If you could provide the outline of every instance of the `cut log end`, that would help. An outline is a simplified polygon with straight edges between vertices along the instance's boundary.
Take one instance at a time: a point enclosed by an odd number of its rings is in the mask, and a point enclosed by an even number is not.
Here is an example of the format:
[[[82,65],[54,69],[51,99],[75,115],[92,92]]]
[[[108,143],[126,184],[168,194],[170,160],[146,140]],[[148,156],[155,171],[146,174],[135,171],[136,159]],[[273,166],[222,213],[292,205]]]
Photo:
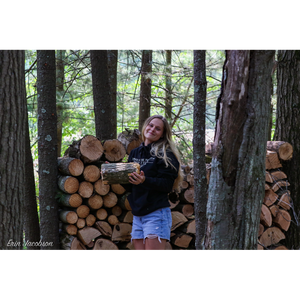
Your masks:
[[[87,163],[98,161],[101,157],[103,153],[104,150],[102,145],[100,141],[95,137],[91,135],[88,135],[83,138],[82,139],[80,143],[80,152],[82,156],[84,161]]]
[[[104,150],[105,158],[110,162],[116,162],[120,161],[124,158],[126,154],[126,150],[122,143],[118,140],[116,139],[112,139],[114,140],[106,140],[103,146]]]

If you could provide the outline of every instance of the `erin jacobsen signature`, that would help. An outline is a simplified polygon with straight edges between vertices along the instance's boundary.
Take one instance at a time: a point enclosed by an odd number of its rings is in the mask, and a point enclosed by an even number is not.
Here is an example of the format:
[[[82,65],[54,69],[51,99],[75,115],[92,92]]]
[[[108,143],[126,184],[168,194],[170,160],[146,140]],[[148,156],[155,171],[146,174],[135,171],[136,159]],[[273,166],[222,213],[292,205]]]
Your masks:
[[[25,247],[32,246],[41,246],[46,247],[53,246],[53,242],[45,242],[40,240],[39,242],[33,242],[26,240],[28,241],[22,242],[24,243],[14,241],[11,239],[10,239],[7,244],[7,247],[16,247],[27,246]]]

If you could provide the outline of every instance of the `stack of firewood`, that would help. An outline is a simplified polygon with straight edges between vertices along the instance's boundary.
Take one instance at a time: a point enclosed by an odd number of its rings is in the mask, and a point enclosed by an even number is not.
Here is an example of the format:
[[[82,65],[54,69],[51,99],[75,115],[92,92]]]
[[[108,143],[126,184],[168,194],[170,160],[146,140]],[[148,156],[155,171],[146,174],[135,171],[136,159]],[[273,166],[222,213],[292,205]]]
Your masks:
[[[116,139],[106,141],[102,144],[96,137],[89,135],[78,141],[73,142],[62,157],[58,159],[58,171],[59,169],[57,199],[61,209],[59,210],[61,248],[75,250],[75,249],[114,250],[126,248],[130,244],[132,221],[133,218],[125,190],[121,185],[117,184],[108,185],[103,183],[100,174],[101,164],[106,161],[111,162],[121,162],[129,151],[141,142],[140,137],[135,131],[128,137],[125,132]]]
[[[265,195],[261,210],[258,239],[258,249],[261,250],[267,249],[269,250],[273,249],[278,250],[288,250],[285,246],[279,242],[283,243],[285,238],[285,233],[289,228],[291,221],[291,216],[290,212],[292,208],[292,203],[289,188],[290,184],[285,173],[281,170],[282,166],[282,161],[290,160],[292,158],[293,148],[291,144],[283,141],[267,141],[267,150],[265,163],[266,165],[265,188]],[[212,144],[208,144],[206,147],[206,154],[212,156]],[[208,181],[209,179],[209,172],[208,174]]]
[[[284,250],[288,249],[283,245],[285,237],[285,234],[289,229],[291,222],[291,212],[293,208],[289,188],[290,184],[285,173],[282,170],[282,161],[288,160],[292,159],[293,147],[288,143],[280,141],[269,142],[267,144],[265,190],[265,195],[262,206],[260,220],[258,240],[258,249],[261,250],[267,249]]]

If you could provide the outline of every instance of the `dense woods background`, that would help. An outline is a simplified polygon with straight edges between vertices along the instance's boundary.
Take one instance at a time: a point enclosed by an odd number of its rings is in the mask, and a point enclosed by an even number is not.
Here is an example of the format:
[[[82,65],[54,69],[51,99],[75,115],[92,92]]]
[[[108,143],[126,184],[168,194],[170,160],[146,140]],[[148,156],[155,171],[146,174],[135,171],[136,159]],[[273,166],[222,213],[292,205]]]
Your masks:
[[[53,199],[55,195],[48,192],[53,189],[44,183],[56,184],[57,169],[56,158],[62,156],[70,144],[88,134],[104,139],[116,138],[125,128],[138,129],[149,114],[162,114],[169,120],[183,163],[187,165],[194,163],[195,173],[195,213],[198,231],[196,238],[197,249],[219,249],[229,247],[255,249],[258,228],[246,233],[248,225],[239,219],[254,209],[254,223],[259,222],[259,209],[262,199],[250,208],[243,207],[248,204],[241,200],[243,215],[235,216],[230,211],[234,205],[235,189],[230,187],[228,207],[231,218],[228,222],[235,223],[232,228],[227,223],[219,232],[214,233],[208,217],[218,210],[216,195],[220,187],[214,179],[210,186],[207,209],[207,190],[203,180],[205,163],[205,145],[214,141],[216,122],[223,116],[228,127],[218,138],[224,144],[224,150],[217,149],[214,155],[216,163],[225,152],[226,161],[231,164],[231,153],[237,155],[241,144],[244,152],[251,153],[244,143],[255,145],[251,150],[254,156],[260,157],[257,161],[260,166],[260,180],[264,175],[265,142],[272,139],[286,141],[294,146],[294,157],[284,167],[290,178],[294,214],[290,233],[286,238],[290,249],[300,249],[300,239],[298,227],[298,213],[300,209],[299,188],[297,184],[300,180],[298,170],[299,149],[296,134],[300,127],[297,122],[299,110],[299,48],[280,48],[190,47],[106,47],[23,47],[17,48],[0,48],[0,128],[1,132],[0,177],[1,215],[5,220],[0,231],[1,249],[22,249],[23,243],[7,247],[8,240],[21,241],[22,231],[24,240],[38,241],[46,236],[53,242],[53,247],[45,246],[46,250],[58,250],[57,228],[54,220],[57,212]],[[251,115],[251,111],[258,116],[257,105],[266,103],[259,118],[252,118],[248,133],[241,134],[237,145],[233,137],[241,133],[241,127],[234,126],[239,122],[244,125],[247,119],[235,120],[235,99],[244,87],[245,103],[236,110],[237,114]],[[232,234],[233,243],[215,243],[225,226]],[[224,182],[233,187],[245,184],[235,179],[241,174],[229,172]],[[246,155],[244,159],[233,162],[233,167],[245,163],[251,157]],[[228,110],[221,111],[225,106],[226,98],[229,102]],[[249,177],[256,177],[252,170],[247,170]],[[249,198],[264,194],[262,189]],[[22,176],[17,176],[12,170],[20,170]],[[243,65],[244,73],[239,75],[239,67]],[[261,138],[255,139],[263,127]],[[6,207],[15,207],[8,214]],[[29,249],[40,249],[40,247],[23,247]],[[12,153],[17,154],[15,158],[9,158]],[[21,144],[11,144],[13,139]],[[226,152],[226,142],[231,150]],[[212,170],[212,178],[218,175]],[[49,162],[45,166],[45,156]],[[223,216],[226,224],[228,216]],[[237,242],[237,237],[245,242]],[[252,131],[253,123],[256,131]],[[250,186],[254,183],[249,179]],[[16,188],[20,189],[19,195]]]

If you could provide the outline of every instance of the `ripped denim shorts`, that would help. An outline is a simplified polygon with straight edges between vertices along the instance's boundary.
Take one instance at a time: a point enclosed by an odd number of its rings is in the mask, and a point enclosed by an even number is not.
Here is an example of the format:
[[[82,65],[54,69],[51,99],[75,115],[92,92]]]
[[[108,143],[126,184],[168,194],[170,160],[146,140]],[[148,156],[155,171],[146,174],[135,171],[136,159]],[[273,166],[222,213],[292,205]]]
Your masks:
[[[130,239],[143,239],[144,243],[146,238],[154,238],[158,237],[159,243],[163,239],[170,240],[170,235],[172,223],[172,218],[170,206],[165,208],[159,209],[146,215],[142,216],[133,216],[132,230],[131,234],[132,238]]]

